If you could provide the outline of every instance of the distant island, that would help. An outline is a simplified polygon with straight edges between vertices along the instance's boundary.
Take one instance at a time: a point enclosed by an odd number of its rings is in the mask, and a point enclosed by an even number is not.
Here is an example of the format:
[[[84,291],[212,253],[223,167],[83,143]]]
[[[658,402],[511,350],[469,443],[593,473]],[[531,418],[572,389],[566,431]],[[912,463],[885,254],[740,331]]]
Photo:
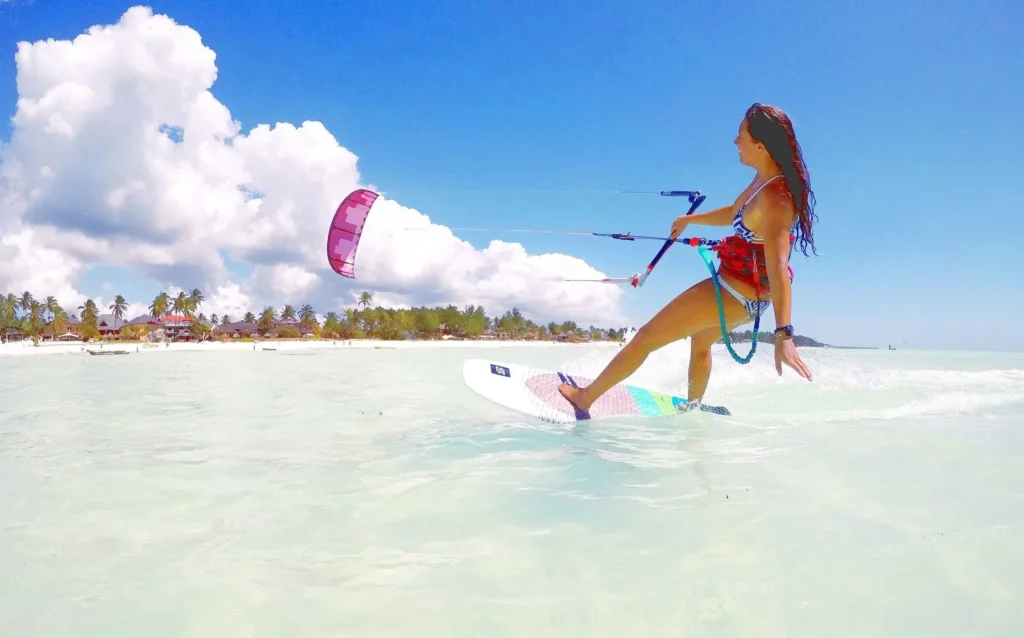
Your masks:
[[[793,340],[795,345],[799,347],[817,347],[830,348],[835,347],[820,342],[812,338],[801,335],[794,335]],[[740,332],[729,332],[730,341],[738,343],[747,342],[752,341],[753,334],[752,330],[747,330]],[[757,337],[758,343],[774,343],[775,337],[773,331],[763,332],[759,331]]]
[[[199,289],[192,289],[189,293],[181,292],[173,298],[161,291],[148,307],[148,314],[126,318],[128,303],[118,294],[104,313],[91,298],[77,308],[78,313],[69,315],[51,295],[39,302],[30,292],[0,296],[0,342],[29,339],[35,342],[68,340],[97,341],[219,341],[265,339],[368,339],[391,340],[422,339],[461,339],[538,340],[567,342],[624,341],[628,333],[637,329],[582,327],[573,321],[538,323],[524,317],[516,307],[499,316],[489,317],[482,306],[468,305],[461,309],[453,305],[404,309],[374,307],[372,293],[362,291],[357,302],[358,308],[327,312],[321,320],[310,305],[284,305],[279,312],[272,306],[265,307],[257,314],[250,312],[239,318],[198,312],[205,297]],[[799,347],[829,347],[811,338],[797,335],[794,340]],[[751,341],[752,332],[730,332],[730,339],[736,342]],[[774,334],[758,333],[758,341],[773,343]]]

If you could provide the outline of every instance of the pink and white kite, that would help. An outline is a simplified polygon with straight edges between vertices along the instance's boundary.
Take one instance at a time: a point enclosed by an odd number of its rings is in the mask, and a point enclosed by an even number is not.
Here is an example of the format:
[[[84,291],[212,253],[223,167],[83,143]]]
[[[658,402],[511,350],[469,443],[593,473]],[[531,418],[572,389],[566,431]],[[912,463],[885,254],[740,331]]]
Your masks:
[[[327,256],[332,269],[340,275],[354,279],[354,263],[358,244],[367,215],[378,194],[366,189],[358,189],[347,196],[339,206],[332,220],[327,237]]]

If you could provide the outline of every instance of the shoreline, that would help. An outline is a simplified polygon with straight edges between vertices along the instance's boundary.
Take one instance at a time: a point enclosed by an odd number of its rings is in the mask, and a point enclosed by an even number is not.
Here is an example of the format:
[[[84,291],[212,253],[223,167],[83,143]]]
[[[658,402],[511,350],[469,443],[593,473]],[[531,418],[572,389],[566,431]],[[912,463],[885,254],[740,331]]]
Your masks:
[[[79,355],[88,356],[88,351],[125,351],[130,354],[148,354],[160,352],[181,352],[196,351],[219,352],[254,350],[259,351],[277,351],[367,349],[477,348],[511,348],[532,347],[543,348],[598,347],[619,347],[620,341],[599,341],[575,343],[520,340],[404,340],[392,341],[372,339],[334,340],[297,340],[272,340],[237,342],[221,342],[217,341],[161,343],[135,342],[48,342],[35,346],[29,341],[0,344],[0,358],[11,357],[55,355]]]

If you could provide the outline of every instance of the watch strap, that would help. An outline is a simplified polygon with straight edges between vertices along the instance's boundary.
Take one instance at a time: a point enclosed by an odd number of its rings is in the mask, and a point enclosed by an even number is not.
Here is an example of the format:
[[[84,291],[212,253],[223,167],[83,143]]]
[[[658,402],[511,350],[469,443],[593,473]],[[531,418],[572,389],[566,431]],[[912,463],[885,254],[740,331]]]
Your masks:
[[[791,338],[794,336],[794,330],[792,325],[786,325],[778,327],[774,330],[774,335],[777,337],[781,335]]]

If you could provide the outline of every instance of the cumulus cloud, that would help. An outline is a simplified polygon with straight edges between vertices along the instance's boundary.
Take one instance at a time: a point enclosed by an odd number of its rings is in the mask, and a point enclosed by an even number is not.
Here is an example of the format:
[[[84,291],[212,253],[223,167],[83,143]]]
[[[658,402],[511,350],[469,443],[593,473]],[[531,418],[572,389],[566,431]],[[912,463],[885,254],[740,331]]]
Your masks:
[[[76,307],[84,297],[75,290],[71,282],[80,274],[82,267],[80,262],[37,240],[32,229],[22,228],[16,230],[0,232],[0,285],[6,281],[8,285],[0,289],[5,294],[9,292],[36,291],[35,296],[42,298],[53,295],[64,308]]]
[[[340,278],[329,269],[324,254],[325,232],[340,199],[363,184],[355,156],[319,122],[260,124],[246,132],[211,91],[217,77],[216,56],[195,30],[144,7],[132,7],[115,24],[94,26],[74,39],[19,42],[16,55],[18,100],[10,140],[0,150],[0,290],[29,290],[38,296],[52,295],[76,308],[85,297],[74,286],[91,266],[109,265],[132,269],[175,289],[201,288],[206,294],[203,312],[238,316],[266,305],[310,303],[321,312],[351,304],[353,290],[371,289],[378,303],[400,306],[427,304],[481,304],[492,314],[517,306],[528,316],[605,324],[620,323],[620,289],[612,286],[565,284],[562,277],[598,278],[604,275],[582,260],[562,254],[530,255],[520,244],[494,241],[480,251],[422,213],[382,196],[375,204],[358,250],[356,281]],[[233,277],[222,256],[253,265],[251,276]],[[129,301],[146,307],[150,299]]]

